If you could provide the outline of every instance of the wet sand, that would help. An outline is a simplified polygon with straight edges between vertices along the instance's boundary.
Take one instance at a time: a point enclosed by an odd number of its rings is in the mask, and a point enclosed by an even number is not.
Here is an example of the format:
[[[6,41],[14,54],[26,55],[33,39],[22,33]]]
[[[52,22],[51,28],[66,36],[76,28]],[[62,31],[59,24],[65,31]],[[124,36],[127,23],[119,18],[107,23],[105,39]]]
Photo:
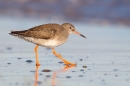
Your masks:
[[[76,35],[71,35],[67,42],[63,45],[55,48],[58,53],[62,54],[63,57],[68,60],[72,62],[76,62],[78,67],[66,68],[63,64],[58,58],[53,55],[51,49],[48,49],[43,47],[39,47],[39,61],[41,65],[38,69],[35,65],[35,58],[34,49],[35,45],[33,44],[12,36],[8,34],[11,30],[22,30],[27,29],[33,26],[45,23],[44,21],[36,22],[28,20],[21,20],[3,19],[5,20],[0,20],[0,29],[1,27],[0,37],[1,41],[0,42],[0,85],[3,86],[69,86],[67,85],[76,86],[129,86],[130,84],[130,31],[129,27],[121,26],[106,26],[92,25],[88,25],[74,24],[79,32],[80,32],[88,38],[86,39],[85,39]]]

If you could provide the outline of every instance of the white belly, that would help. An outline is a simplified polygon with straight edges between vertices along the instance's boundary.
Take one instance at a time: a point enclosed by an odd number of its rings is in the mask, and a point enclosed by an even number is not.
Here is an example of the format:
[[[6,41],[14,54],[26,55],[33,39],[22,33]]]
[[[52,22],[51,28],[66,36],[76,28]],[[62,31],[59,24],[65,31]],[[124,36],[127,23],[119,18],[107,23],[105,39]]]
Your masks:
[[[55,40],[48,40],[41,43],[42,46],[50,47],[53,47],[61,45],[61,43],[59,41]]]
[[[58,46],[62,44],[64,43],[57,41],[59,40],[54,39],[50,40],[42,39],[36,39],[29,37],[28,37],[23,38],[27,41],[31,42],[38,45],[46,47],[53,47]]]

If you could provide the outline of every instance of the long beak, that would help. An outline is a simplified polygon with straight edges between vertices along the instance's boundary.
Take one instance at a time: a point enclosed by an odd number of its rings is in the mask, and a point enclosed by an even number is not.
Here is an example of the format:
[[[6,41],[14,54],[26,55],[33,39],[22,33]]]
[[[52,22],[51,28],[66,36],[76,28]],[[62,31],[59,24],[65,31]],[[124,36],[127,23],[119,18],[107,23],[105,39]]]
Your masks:
[[[75,30],[75,31],[72,32],[74,33],[85,38],[87,38],[85,36]]]

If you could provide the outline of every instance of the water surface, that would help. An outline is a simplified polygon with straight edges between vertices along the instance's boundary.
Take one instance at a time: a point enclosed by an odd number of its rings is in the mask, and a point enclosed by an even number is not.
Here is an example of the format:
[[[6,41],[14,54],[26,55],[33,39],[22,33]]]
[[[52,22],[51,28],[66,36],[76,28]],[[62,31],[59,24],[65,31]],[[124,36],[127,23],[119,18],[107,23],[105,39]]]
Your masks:
[[[63,45],[55,48],[58,53],[62,54],[63,57],[68,60],[72,62],[76,62],[77,63],[77,67],[70,68],[66,68],[61,62],[60,60],[55,57],[52,53],[51,49],[48,49],[43,47],[39,47],[39,61],[42,65],[37,69],[35,66],[35,58],[34,49],[35,45],[31,43],[25,41],[12,36],[8,34],[11,30],[23,30],[28,29],[34,26],[39,25],[44,23],[48,23],[47,21],[43,21],[24,19],[15,19],[1,18],[0,23],[1,32],[0,33],[0,85],[5,86],[44,86],[54,86],[52,85],[59,86],[69,86],[67,85],[76,86],[116,86],[114,85],[121,86],[129,86],[130,82],[130,68],[129,70],[130,62],[130,31],[129,27],[123,26],[107,26],[93,25],[74,24],[77,30],[87,37],[87,39],[85,39],[79,36],[75,35],[74,34],[70,36],[67,42]],[[46,69],[49,72],[45,72]],[[86,66],[85,68],[82,66]]]

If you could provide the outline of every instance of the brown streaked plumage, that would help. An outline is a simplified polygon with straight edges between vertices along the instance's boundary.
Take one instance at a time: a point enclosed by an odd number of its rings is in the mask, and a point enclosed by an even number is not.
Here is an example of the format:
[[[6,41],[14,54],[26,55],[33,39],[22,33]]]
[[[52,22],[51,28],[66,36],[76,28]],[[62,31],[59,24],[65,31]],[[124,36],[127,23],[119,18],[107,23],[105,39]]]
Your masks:
[[[38,53],[37,55],[38,46],[41,46],[48,47],[52,48],[53,54],[57,57],[61,59],[66,65],[76,65],[76,64],[66,61],[68,60],[63,59],[61,55],[56,53],[56,50],[55,52],[54,47],[61,45],[66,42],[66,41],[68,38],[69,34],[74,33],[79,35],[85,38],[87,38],[75,30],[75,28],[72,24],[68,23],[63,23],[62,25],[56,24],[45,24],[31,28],[31,29],[20,31],[11,31],[11,33],[8,33],[12,35],[20,38],[33,43],[37,45],[35,48],[36,60],[36,65],[39,66],[40,66],[39,62],[38,61]]]

